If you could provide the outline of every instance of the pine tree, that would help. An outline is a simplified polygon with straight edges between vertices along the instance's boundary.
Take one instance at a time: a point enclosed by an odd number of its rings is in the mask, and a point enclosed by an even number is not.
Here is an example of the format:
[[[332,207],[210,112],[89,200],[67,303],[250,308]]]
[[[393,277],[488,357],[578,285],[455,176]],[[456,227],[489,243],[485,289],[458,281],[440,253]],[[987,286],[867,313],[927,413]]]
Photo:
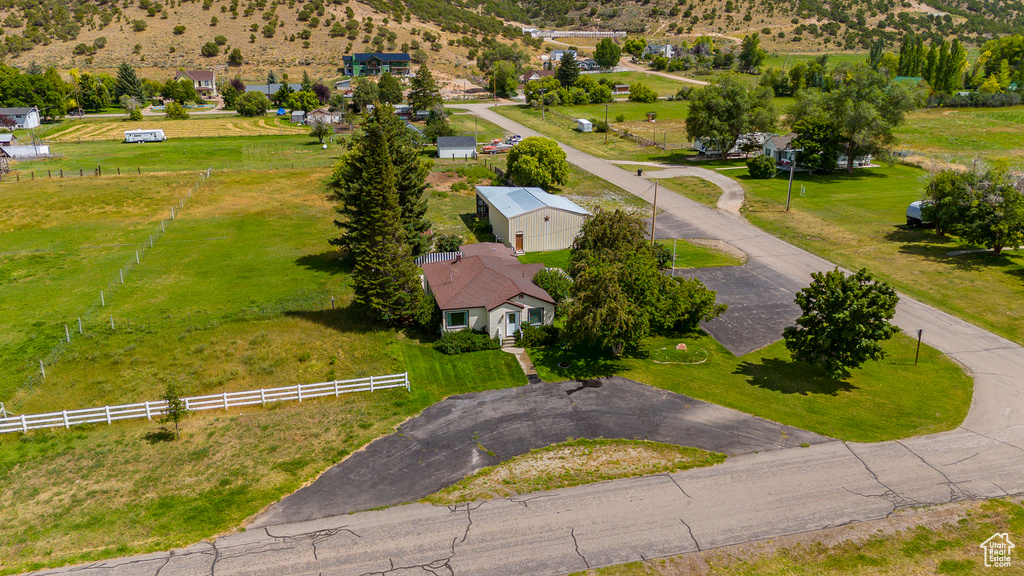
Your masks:
[[[579,65],[573,51],[565,50],[561,59],[556,74],[556,76],[563,87],[570,87],[574,85],[580,74]]]
[[[114,92],[115,99],[119,99],[123,95],[127,95],[134,98],[139,102],[144,102],[146,99],[144,90],[141,81],[136,74],[134,69],[129,63],[123,62],[118,66]]]
[[[414,138],[414,133],[406,128],[403,121],[394,114],[392,106],[384,104],[376,107],[374,111],[366,120],[364,133],[353,138],[352,151],[340,158],[328,185],[334,192],[340,204],[338,211],[342,217],[334,222],[342,230],[343,235],[330,241],[334,245],[348,249],[354,258],[359,258],[358,251],[366,244],[362,236],[368,228],[363,220],[365,216],[358,208],[359,198],[365,194],[364,166],[368,133],[370,129],[381,131],[389,144],[388,151],[396,173],[396,185],[401,216],[401,237],[405,241],[414,257],[427,251],[430,246],[430,236],[426,233],[432,225],[426,218],[427,201],[424,194],[427,186],[426,178],[430,170],[431,161],[420,157]]]
[[[353,287],[355,294],[355,302],[374,318],[388,323],[401,325],[410,323],[423,295],[410,248],[403,238],[396,173],[392,160],[384,127],[380,123],[367,127],[362,146],[361,178],[363,195],[357,199],[363,227],[361,242],[365,244],[358,249],[353,274]]]
[[[430,110],[435,105],[441,103],[440,90],[431,72],[427,66],[423,63],[417,72],[414,78],[410,81],[411,89],[408,98],[409,105],[414,112],[421,110]]]

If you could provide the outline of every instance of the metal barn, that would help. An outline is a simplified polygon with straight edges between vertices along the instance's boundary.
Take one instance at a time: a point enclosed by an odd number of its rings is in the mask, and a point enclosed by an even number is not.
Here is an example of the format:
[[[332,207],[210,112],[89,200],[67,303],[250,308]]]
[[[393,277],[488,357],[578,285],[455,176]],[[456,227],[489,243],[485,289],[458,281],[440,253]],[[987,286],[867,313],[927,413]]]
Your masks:
[[[539,188],[477,186],[477,216],[488,219],[497,241],[519,252],[551,251],[569,248],[589,213],[568,199],[547,193]]]

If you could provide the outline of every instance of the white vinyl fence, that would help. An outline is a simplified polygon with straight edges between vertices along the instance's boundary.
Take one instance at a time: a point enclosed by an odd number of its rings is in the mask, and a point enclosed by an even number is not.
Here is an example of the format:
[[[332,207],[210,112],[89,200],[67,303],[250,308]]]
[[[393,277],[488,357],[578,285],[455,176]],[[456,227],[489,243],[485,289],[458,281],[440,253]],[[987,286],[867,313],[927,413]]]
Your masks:
[[[400,388],[410,389],[407,372],[383,376],[309,384],[258,390],[216,394],[183,398],[186,408],[191,411],[218,409],[226,410],[234,406],[265,405],[271,402],[309,399],[355,392],[372,392],[385,389]],[[118,420],[145,418],[151,420],[155,416],[163,416],[168,404],[161,400],[133,404],[84,409],[0,418],[0,433],[25,432],[34,429],[61,427],[68,428],[73,425],[93,423],[111,423]]]

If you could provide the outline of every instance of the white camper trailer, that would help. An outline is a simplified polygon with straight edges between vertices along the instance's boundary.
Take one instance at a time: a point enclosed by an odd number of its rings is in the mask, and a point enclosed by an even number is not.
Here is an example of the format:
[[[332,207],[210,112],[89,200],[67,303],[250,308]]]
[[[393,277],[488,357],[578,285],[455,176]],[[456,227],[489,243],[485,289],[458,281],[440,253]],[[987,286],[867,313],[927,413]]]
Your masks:
[[[138,129],[136,130],[129,130],[124,133],[126,143],[162,142],[167,139],[162,129]]]

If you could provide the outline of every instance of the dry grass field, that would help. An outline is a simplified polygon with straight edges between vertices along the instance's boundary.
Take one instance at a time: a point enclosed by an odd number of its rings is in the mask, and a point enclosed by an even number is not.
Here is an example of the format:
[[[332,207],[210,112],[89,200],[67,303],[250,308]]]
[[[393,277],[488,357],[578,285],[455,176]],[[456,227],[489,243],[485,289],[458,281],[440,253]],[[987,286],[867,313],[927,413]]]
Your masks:
[[[234,136],[251,136],[305,134],[310,130],[306,127],[290,124],[285,120],[274,117],[246,118],[235,115],[218,115],[205,117],[195,116],[186,121],[168,120],[161,117],[147,118],[140,122],[128,122],[119,118],[83,121],[74,121],[61,124],[47,139],[52,142],[110,141],[124,141],[124,131],[141,127],[162,129],[168,138],[188,138]]]

